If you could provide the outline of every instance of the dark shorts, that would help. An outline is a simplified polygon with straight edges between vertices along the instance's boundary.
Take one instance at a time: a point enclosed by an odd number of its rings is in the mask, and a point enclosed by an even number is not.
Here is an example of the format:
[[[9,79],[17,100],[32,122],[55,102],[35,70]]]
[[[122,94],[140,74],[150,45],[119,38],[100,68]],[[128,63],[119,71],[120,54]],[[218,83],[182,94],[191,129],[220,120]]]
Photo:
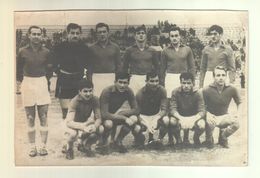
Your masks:
[[[65,99],[71,99],[77,95],[78,93],[78,85],[79,81],[83,78],[83,74],[71,75],[66,74],[60,73],[59,72],[56,85],[55,96],[56,98]]]

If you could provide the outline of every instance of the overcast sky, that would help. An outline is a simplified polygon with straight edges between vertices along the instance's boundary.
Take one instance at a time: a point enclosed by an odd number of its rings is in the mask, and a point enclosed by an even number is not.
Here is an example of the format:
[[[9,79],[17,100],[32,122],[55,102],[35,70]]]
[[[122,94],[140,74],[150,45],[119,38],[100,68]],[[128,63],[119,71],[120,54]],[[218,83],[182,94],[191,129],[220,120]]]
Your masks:
[[[182,24],[218,24],[222,25],[235,24],[247,26],[248,20],[247,12],[243,11],[178,11],[171,11],[167,10],[163,11],[162,10],[158,11],[45,11],[23,12],[15,12],[15,23],[17,26],[38,25],[65,25],[71,22],[79,23],[81,25],[94,25],[99,22],[104,22],[110,25],[124,25],[126,24],[130,25],[149,24],[157,24],[157,20],[167,20],[171,23]]]

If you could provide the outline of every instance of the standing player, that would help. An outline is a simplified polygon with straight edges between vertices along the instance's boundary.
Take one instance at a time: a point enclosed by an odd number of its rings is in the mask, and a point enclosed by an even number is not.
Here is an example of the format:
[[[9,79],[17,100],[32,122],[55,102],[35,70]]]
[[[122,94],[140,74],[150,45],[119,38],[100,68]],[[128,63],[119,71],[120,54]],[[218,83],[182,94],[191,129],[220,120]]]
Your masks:
[[[188,72],[192,73],[195,78],[195,64],[192,51],[190,47],[181,44],[181,38],[180,33],[181,31],[179,27],[173,27],[169,32],[169,37],[171,42],[169,47],[165,48],[162,53],[161,60],[161,70],[162,80],[165,81],[165,86],[167,93],[168,98],[172,97],[171,96],[172,89],[176,88],[180,86],[179,77],[182,72]]]
[[[134,93],[135,93],[145,85],[145,74],[153,70],[157,72],[159,71],[159,60],[156,55],[156,51],[148,46],[146,42],[147,38],[146,33],[146,29],[144,25],[141,26],[137,27],[135,31],[135,36],[136,44],[126,50],[123,61],[123,71],[128,72],[132,75],[131,78],[130,88],[133,89]]]
[[[56,91],[55,96],[59,98],[60,104],[62,111],[62,118],[65,119],[68,111],[68,106],[70,101],[73,97],[77,95],[78,91],[77,85],[79,81],[83,78],[84,74],[84,70],[87,69],[87,78],[91,78],[90,73],[90,66],[91,54],[89,50],[85,44],[80,41],[80,36],[82,32],[79,25],[74,23],[70,23],[67,27],[67,40],[55,46],[53,51],[54,67],[56,67],[57,75]]]
[[[204,132],[205,128],[205,107],[203,97],[201,92],[194,88],[194,78],[193,74],[184,72],[180,76],[180,80],[181,86],[173,90],[171,99],[170,100],[170,111],[171,119],[170,117],[171,129],[177,129],[181,128],[184,132],[183,145],[190,145],[189,136],[189,132],[190,130],[194,131],[193,141],[196,146],[200,146],[200,135]]]
[[[160,85],[159,84],[159,77],[157,73],[155,72],[149,72],[146,76],[146,85],[137,92],[136,97],[138,108],[140,114],[139,116],[139,120],[143,128],[140,133],[135,136],[136,138],[136,145],[140,145],[141,146],[144,144],[145,138],[142,132],[143,132],[148,129],[149,136],[148,143],[150,143],[154,140],[153,136],[156,130],[159,126],[157,125],[160,119],[161,121],[168,119],[169,120],[167,116],[166,117],[167,111],[167,97],[166,90]]]
[[[114,79],[115,72],[116,72],[120,69],[121,61],[120,54],[120,50],[117,44],[113,43],[109,38],[109,27],[107,24],[103,23],[97,23],[96,28],[97,42],[90,46],[90,50],[92,51],[93,55],[93,67],[92,71],[93,73],[92,80],[94,84],[95,88],[95,92],[98,97],[101,93],[103,89],[112,83],[113,83]]]
[[[27,118],[28,130],[28,137],[31,148],[30,149],[29,156],[34,157],[39,153],[39,155],[43,156],[48,154],[46,147],[47,140],[48,136],[48,124],[47,120],[48,106],[51,102],[47,84],[46,75],[46,69],[51,66],[49,63],[49,50],[42,46],[42,29],[37,26],[31,26],[28,31],[29,39],[29,44],[19,50],[17,57],[17,80],[22,83],[22,95],[23,105],[25,108]],[[35,127],[35,123],[36,107],[40,121],[40,125],[41,143],[40,149],[37,151],[35,143],[36,132]]]
[[[240,113],[241,115],[240,109],[241,99],[238,91],[235,87],[231,85],[225,84],[225,81],[227,77],[227,73],[223,66],[217,66],[213,72],[214,83],[211,84],[207,87],[203,89],[203,94],[205,102],[207,113],[207,123],[210,124],[206,130],[206,143],[209,147],[213,147],[214,141],[212,134],[215,126],[220,129],[218,143],[226,148],[228,148],[228,137],[234,133],[239,128],[239,124],[238,120]],[[234,116],[228,113],[229,104],[233,98],[237,106],[237,111]]]
[[[228,76],[229,74],[229,80],[226,81],[229,83],[234,83],[235,79],[235,62],[233,58],[233,52],[231,48],[231,47],[224,45],[221,39],[223,35],[223,28],[217,25],[213,25],[209,28],[208,32],[211,38],[210,44],[203,49],[202,53],[202,57],[200,71],[200,89],[201,87],[209,85],[212,80],[212,73],[215,67],[220,65],[227,69],[229,71]]]
[[[93,82],[83,79],[79,83],[78,94],[71,100],[70,105],[68,116],[66,120],[67,126],[66,132],[67,138],[67,144],[63,148],[63,152],[66,153],[66,158],[70,160],[74,158],[73,144],[81,132],[81,139],[82,143],[80,144],[78,148],[86,153],[86,155],[90,157],[95,156],[91,149],[92,144],[96,143],[98,135],[100,135],[104,129],[101,125],[101,117],[99,101],[98,97],[93,96]],[[92,111],[94,113],[94,117],[91,116]]]
[[[131,131],[138,133],[140,130],[140,127],[135,128],[135,124],[137,123],[137,115],[138,113],[136,100],[133,91],[128,87],[130,79],[130,75],[128,73],[120,72],[121,73],[116,73],[115,78],[114,85],[108,87],[103,90],[100,97],[101,113],[103,121],[104,129],[103,140],[99,145],[106,146],[108,142],[108,138],[112,130],[115,129],[118,125],[122,125],[122,126],[116,139],[114,140],[115,135],[111,135],[111,140],[114,144],[114,148],[119,152],[124,153],[128,150],[123,146],[122,142],[126,135]],[[125,106],[125,102],[129,102],[130,108]],[[134,130],[138,128],[139,130]]]

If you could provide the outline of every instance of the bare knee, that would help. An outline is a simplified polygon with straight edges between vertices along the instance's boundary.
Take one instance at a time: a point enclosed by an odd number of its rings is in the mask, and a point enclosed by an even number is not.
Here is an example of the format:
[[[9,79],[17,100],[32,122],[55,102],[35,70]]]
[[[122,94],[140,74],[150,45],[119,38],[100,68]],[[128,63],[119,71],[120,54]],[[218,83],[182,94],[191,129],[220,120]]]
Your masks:
[[[203,130],[205,130],[205,120],[202,120],[202,119],[198,121],[197,124],[198,129]]]
[[[110,120],[105,120],[103,124],[104,125],[104,129],[110,129],[108,130],[112,129],[113,125],[113,122]]]
[[[125,120],[125,123],[129,126],[133,126],[137,121],[138,120],[136,116],[132,116],[128,118]]]
[[[141,126],[140,125],[136,125],[134,128],[133,132],[135,133],[133,134],[137,134],[141,132]]]
[[[234,121],[231,127],[234,129],[232,130],[238,130],[240,126],[238,122],[236,121]]]
[[[178,124],[178,120],[176,118],[172,117],[171,116],[169,123],[171,126],[177,126]]]
[[[33,115],[27,114],[27,118],[28,126],[30,127],[34,127],[35,125],[35,117],[31,116]]]
[[[165,126],[169,126],[170,122],[170,121],[169,117],[166,116],[162,118],[163,125]]]

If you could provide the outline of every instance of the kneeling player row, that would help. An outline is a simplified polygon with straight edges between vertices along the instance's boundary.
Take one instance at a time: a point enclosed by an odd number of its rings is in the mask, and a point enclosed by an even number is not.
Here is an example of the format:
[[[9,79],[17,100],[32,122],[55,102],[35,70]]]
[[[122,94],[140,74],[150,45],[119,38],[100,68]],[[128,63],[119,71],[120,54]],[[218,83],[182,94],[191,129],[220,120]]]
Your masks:
[[[66,133],[67,137],[67,142],[63,150],[66,154],[66,158],[73,159],[73,144],[77,137],[79,131],[83,132],[83,145],[82,149],[91,155],[91,145],[97,143],[98,149],[105,153],[108,149],[109,142],[108,139],[111,135],[111,141],[116,149],[123,153],[127,151],[126,147],[122,143],[123,139],[132,131],[134,138],[135,146],[142,147],[145,143],[145,132],[149,132],[149,143],[153,140],[153,134],[159,129],[159,135],[157,140],[161,142],[165,135],[168,133],[170,145],[183,143],[185,144],[189,142],[188,138],[189,130],[194,131],[194,142],[198,147],[200,144],[200,137],[206,129],[206,140],[205,142],[208,147],[212,147],[214,143],[212,134],[215,127],[220,127],[219,144],[224,147],[228,147],[228,142],[227,138],[237,130],[239,126],[235,116],[228,115],[228,108],[232,97],[239,108],[241,101],[237,89],[232,86],[225,84],[226,72],[223,67],[217,66],[213,73],[214,80],[212,84],[201,91],[194,89],[194,79],[192,74],[183,72],[180,76],[181,87],[174,89],[170,100],[167,99],[166,91],[163,87],[159,85],[159,79],[158,74],[152,72],[147,74],[146,79],[146,85],[137,92],[136,97],[128,86],[130,81],[130,75],[127,73],[116,73],[114,84],[104,89],[99,99],[93,95],[93,86],[92,82],[85,80],[80,81],[79,86],[79,94],[71,100],[69,112],[66,121],[68,129]],[[180,129],[184,129],[184,138],[181,140]],[[116,130],[118,125],[122,126],[115,138]],[[91,117],[92,112],[95,114]]]

